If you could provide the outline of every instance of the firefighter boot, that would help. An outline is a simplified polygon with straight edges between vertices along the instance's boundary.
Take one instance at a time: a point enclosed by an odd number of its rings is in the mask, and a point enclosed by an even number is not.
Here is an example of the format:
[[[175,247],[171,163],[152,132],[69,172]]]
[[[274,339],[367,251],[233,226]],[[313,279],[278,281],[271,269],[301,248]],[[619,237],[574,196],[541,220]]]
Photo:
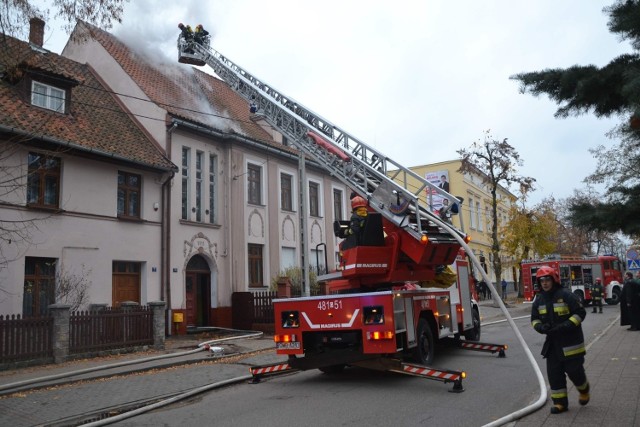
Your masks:
[[[594,305],[592,312],[593,313],[597,313],[596,306]]]
[[[588,382],[585,382],[584,386],[576,387],[578,390],[580,394],[579,395],[579,399],[578,401],[580,405],[587,405],[590,399],[590,387]]]
[[[553,414],[559,414],[568,410],[568,407],[560,404],[554,404],[550,409],[550,413]]]

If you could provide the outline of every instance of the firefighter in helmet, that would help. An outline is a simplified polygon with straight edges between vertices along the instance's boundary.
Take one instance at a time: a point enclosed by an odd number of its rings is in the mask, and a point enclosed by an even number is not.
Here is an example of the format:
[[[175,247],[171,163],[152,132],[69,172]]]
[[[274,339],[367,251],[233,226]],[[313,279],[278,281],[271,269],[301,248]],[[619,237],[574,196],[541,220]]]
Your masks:
[[[352,215],[350,219],[349,228],[344,232],[345,236],[355,235],[359,237],[364,227],[365,221],[368,214],[367,207],[366,209],[367,204],[366,200],[360,196],[356,195],[351,200],[352,211]]]
[[[541,266],[536,273],[536,278],[540,285],[540,291],[536,296],[532,304],[531,323],[533,327],[538,333],[547,335],[541,353],[547,360],[547,374],[551,392],[552,403],[551,414],[557,414],[568,410],[567,375],[579,392],[579,405],[586,405],[590,399],[590,389],[584,367],[584,359],[586,352],[581,324],[586,316],[586,312],[580,300],[572,293],[561,286],[558,271],[548,266]]]
[[[603,305],[602,301],[603,297],[604,290],[603,286],[601,282],[601,278],[597,277],[595,283],[591,289],[591,294],[593,309],[593,313],[597,313],[597,308],[599,308],[599,313],[603,313],[602,309]]]
[[[205,40],[205,39],[209,34],[209,32],[203,28],[202,24],[198,24],[195,29],[194,38],[195,42],[200,44],[204,44]]]
[[[188,25],[185,26],[183,23],[178,23],[178,27],[181,31],[181,35],[185,40],[186,41],[191,41],[193,38],[193,32],[190,26]]]

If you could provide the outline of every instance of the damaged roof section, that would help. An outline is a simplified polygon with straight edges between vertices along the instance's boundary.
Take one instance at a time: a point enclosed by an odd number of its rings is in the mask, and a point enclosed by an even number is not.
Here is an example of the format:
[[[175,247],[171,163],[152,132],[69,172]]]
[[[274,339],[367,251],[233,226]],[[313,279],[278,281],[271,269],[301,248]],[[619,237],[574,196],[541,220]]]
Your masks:
[[[247,102],[238,95],[224,82],[218,78],[192,67],[173,62],[163,56],[157,58],[146,52],[138,52],[111,34],[86,23],[82,23],[91,34],[120,65],[150,99],[172,116],[216,130],[236,134],[290,151],[290,149],[274,142],[270,134],[252,120]]]

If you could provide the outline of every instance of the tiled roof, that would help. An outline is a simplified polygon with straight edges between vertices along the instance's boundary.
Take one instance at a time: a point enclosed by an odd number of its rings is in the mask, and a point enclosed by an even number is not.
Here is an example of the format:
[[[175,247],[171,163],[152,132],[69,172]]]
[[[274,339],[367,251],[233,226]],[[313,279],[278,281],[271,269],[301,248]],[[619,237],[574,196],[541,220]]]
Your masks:
[[[33,48],[27,43],[4,35],[0,44],[0,73],[3,77],[0,81],[0,127],[13,129],[17,133],[32,135],[36,141],[40,138],[53,140],[91,151],[96,154],[119,158],[154,168],[166,170],[177,168],[163,154],[161,150],[138,126],[127,114],[86,64],[81,64],[40,48]],[[69,112],[65,115],[31,105],[29,96],[30,92],[24,85],[26,73],[32,74],[37,81],[39,77],[59,80],[61,89],[68,83],[72,84]]]
[[[248,104],[223,81],[194,67],[177,63],[177,49],[175,62],[165,58],[152,58],[150,54],[136,51],[111,34],[85,23],[90,30],[91,36],[98,41],[153,102],[165,109],[172,116],[190,121],[208,128],[226,132],[233,132],[260,142],[278,147],[287,151],[293,151],[289,148],[274,142],[270,134],[257,124],[251,120]]]

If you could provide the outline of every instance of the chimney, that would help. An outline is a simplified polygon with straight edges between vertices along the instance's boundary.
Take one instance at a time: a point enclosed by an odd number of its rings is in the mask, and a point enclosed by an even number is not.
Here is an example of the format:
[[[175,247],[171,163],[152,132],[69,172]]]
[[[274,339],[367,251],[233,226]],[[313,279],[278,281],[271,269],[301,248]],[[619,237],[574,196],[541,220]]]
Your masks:
[[[44,37],[44,31],[45,23],[41,18],[34,17],[29,20],[30,23],[29,42],[40,47],[44,46],[43,45]]]

